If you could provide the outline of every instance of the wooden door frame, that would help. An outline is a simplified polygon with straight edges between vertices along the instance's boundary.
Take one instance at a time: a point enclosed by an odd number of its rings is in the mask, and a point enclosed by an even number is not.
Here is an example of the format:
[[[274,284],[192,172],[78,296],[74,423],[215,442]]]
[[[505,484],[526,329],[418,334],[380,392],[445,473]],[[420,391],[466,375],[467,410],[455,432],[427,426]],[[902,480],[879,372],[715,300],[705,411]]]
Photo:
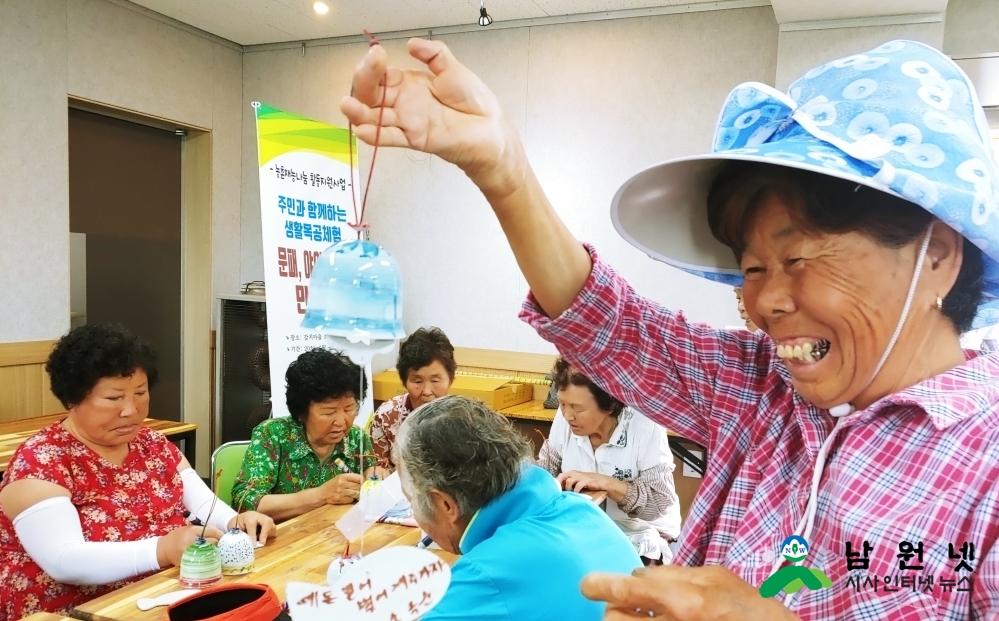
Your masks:
[[[211,405],[212,237],[212,134],[209,128],[200,127],[80,98],[69,97],[69,107],[174,132],[182,131],[181,187],[181,405],[180,420],[197,424],[196,469],[203,478],[209,476],[212,432]]]

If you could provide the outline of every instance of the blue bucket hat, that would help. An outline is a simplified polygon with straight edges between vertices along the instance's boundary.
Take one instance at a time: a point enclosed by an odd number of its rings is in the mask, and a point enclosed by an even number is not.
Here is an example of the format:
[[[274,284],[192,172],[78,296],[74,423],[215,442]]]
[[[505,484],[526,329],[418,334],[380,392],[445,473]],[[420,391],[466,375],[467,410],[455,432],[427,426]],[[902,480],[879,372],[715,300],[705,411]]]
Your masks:
[[[651,167],[630,178],[615,194],[611,213],[614,226],[625,239],[651,257],[698,276],[737,287],[744,280],[731,250],[712,237],[707,218],[707,194],[722,165],[730,160],[763,162],[826,174],[892,194],[918,204],[984,251],[984,298],[972,327],[979,328],[999,323],[999,175],[985,116],[969,78],[953,61],[932,47],[914,41],[891,41],[867,53],[846,57],[814,68],[792,84],[787,95],[761,83],[744,83],[735,88],[725,101],[716,128],[711,154],[678,158]]]

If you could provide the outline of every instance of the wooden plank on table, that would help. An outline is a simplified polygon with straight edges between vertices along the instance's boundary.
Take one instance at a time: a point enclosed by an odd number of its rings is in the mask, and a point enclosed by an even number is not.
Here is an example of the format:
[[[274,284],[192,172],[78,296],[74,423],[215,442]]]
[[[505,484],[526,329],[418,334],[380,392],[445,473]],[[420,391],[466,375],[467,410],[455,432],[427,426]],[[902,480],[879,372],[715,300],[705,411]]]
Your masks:
[[[0,367],[40,364],[44,364],[55,345],[56,340],[45,340],[43,341],[35,341],[8,343],[0,343]]]
[[[529,407],[530,402],[523,403],[504,408],[497,411],[502,414],[507,416],[511,416],[523,410],[527,407]]]
[[[544,408],[543,401],[534,400],[506,408],[500,410],[500,413],[510,418],[549,422],[553,421],[557,410]]]
[[[4,471],[17,448],[27,439],[42,429],[65,418],[66,412],[11,422],[0,423],[0,472]],[[197,430],[197,424],[154,419],[145,419],[143,425],[151,428],[162,433],[169,438],[182,434]]]
[[[333,557],[343,553],[346,542],[334,522],[350,509],[352,505],[323,507],[278,525],[278,535],[263,548],[257,550],[254,571],[242,576],[224,576],[222,583],[249,583],[269,585],[283,602],[286,584],[290,581],[301,581],[319,584],[325,584],[327,570]],[[172,568],[77,607],[71,616],[84,621],[161,621],[164,614],[161,608],[143,612],[136,607],[136,601],[143,597],[154,597],[180,589],[177,580],[180,570]],[[369,553],[381,548],[396,545],[415,545],[421,534],[417,528],[386,524],[374,524],[364,536],[363,543],[355,542],[351,547],[353,552]],[[450,564],[458,557],[439,550],[431,550]]]
[[[68,412],[59,412],[61,413],[5,423],[0,423],[0,441],[12,435],[22,435],[26,438],[47,426],[66,418]],[[197,424],[189,423],[146,418],[142,424],[169,436],[188,432],[197,429]]]
[[[519,371],[544,374],[549,373],[554,365],[555,355],[518,352],[460,347],[455,347],[455,358],[458,365],[464,367],[475,367],[493,370]]]
[[[44,613],[36,613],[22,619],[22,621],[72,621],[72,617],[66,617],[59,614],[42,612]]]
[[[168,437],[189,432],[197,429],[198,425],[194,423],[190,423],[155,419],[145,419],[144,425],[163,434]]]

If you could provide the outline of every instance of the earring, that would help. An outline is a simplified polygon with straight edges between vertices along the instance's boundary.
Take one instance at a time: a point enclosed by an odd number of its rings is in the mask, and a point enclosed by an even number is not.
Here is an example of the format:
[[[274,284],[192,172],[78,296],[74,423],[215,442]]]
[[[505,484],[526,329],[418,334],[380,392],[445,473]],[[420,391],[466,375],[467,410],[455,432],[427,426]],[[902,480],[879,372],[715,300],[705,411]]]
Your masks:
[[[943,301],[941,297],[937,295],[935,303],[935,306],[938,311],[942,311],[943,305]]]

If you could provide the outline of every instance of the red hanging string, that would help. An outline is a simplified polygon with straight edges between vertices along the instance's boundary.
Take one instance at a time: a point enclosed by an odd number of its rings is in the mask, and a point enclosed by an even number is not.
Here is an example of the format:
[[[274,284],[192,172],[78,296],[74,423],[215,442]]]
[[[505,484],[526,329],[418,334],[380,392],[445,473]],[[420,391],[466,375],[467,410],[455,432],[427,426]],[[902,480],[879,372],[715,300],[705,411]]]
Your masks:
[[[380,140],[380,133],[382,126],[387,90],[387,71],[382,78],[382,95],[376,129],[375,143],[373,147],[372,160],[367,181],[364,190],[360,212],[357,207],[356,195],[354,191],[353,146],[354,135],[352,129],[352,124],[348,122],[348,138],[351,181],[351,194],[355,221],[348,225],[357,232],[358,239],[361,239],[362,231],[370,228],[370,224],[364,221],[367,200]],[[379,45],[379,43],[370,32],[365,29],[364,34],[369,42],[369,46]],[[353,83],[350,90],[353,96]]]

